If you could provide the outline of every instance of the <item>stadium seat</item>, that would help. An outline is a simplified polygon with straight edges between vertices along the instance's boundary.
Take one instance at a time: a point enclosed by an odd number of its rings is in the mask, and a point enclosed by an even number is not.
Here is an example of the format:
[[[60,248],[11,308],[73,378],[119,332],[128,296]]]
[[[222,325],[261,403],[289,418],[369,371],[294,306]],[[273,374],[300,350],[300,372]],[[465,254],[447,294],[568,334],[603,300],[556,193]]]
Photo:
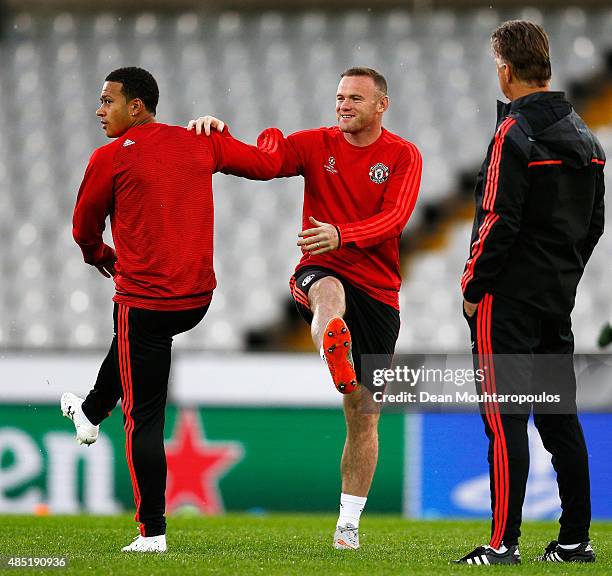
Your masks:
[[[0,345],[27,348],[106,348],[111,336],[112,284],[84,264],[71,236],[71,214],[80,181],[91,151],[107,142],[94,116],[103,77],[115,67],[133,63],[152,70],[162,91],[158,120],[183,126],[189,118],[211,112],[227,121],[237,137],[253,142],[263,127],[278,126],[286,132],[335,123],[334,97],[340,71],[351,65],[377,66],[389,77],[391,104],[385,125],[419,145],[425,160],[420,200],[410,225],[419,223],[424,204],[440,201],[454,192],[459,174],[476,171],[494,127],[498,89],[489,47],[489,34],[502,18],[524,17],[541,22],[550,32],[554,58],[554,88],[563,89],[569,81],[592,73],[601,63],[602,51],[612,47],[612,9],[598,11],[577,7],[555,10],[523,8],[501,12],[489,9],[411,13],[403,10],[339,13],[270,11],[258,15],[231,11],[211,13],[72,14],[49,15],[25,12],[12,16],[0,43],[0,98],[5,113],[0,117],[0,238],[7,248],[0,257],[0,307]],[[301,224],[301,180],[293,179],[261,184],[221,175],[215,176],[217,289],[206,321],[193,332],[177,338],[178,348],[244,349],[246,332],[281,319],[287,297],[287,281],[300,255],[295,243]],[[398,348],[403,351],[464,350],[467,342],[458,282],[469,245],[470,224],[460,223],[449,231],[445,247],[416,255],[405,270],[401,296],[403,321]],[[612,303],[606,281],[612,240],[605,236],[585,275],[576,305],[575,328],[578,350],[593,350],[598,324],[612,316]],[[612,151],[610,130],[600,133],[606,150]]]

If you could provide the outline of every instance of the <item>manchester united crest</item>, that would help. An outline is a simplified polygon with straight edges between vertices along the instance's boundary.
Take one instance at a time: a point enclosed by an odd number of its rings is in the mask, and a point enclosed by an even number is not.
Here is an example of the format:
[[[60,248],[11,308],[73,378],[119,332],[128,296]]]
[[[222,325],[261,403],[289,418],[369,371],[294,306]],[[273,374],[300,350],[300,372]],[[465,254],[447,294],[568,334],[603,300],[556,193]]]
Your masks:
[[[388,179],[390,171],[386,165],[382,163],[378,163],[370,167],[369,174],[370,179],[375,183],[378,184],[384,183]]]

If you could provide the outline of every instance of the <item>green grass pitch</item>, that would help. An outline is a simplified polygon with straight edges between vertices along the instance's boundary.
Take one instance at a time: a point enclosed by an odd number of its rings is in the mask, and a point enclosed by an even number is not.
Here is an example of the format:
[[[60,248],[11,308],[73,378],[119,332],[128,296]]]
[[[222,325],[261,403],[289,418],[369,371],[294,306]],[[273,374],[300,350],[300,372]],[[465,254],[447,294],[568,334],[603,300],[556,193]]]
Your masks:
[[[21,568],[0,569],[1,574],[42,574],[161,575],[187,575],[192,574],[338,576],[418,574],[422,575],[471,574],[475,571],[501,570],[521,574],[554,575],[583,574],[612,575],[612,523],[593,523],[591,535],[599,560],[591,565],[537,564],[532,560],[556,534],[557,524],[553,522],[525,522],[521,544],[523,563],[519,566],[484,567],[448,565],[449,560],[462,555],[484,541],[488,523],[481,521],[410,521],[391,516],[365,516],[360,527],[362,549],[355,551],[335,551],[330,544],[336,516],[310,515],[267,515],[259,517],[232,514],[224,517],[171,517],[168,522],[168,553],[160,555],[138,555],[121,553],[120,549],[136,534],[136,525],[129,517],[61,516],[38,517],[26,516],[0,516],[0,556],[5,564],[7,556],[65,556],[68,560],[68,568],[27,569]]]

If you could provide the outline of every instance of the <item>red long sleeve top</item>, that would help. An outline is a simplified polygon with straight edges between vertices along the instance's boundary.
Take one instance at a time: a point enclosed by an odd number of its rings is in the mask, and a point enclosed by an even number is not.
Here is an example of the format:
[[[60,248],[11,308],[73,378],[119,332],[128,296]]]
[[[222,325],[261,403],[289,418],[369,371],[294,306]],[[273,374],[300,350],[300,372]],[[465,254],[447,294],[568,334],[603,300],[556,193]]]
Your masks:
[[[106,217],[110,216],[113,239],[117,255],[114,302],[154,310],[181,310],[203,306],[210,302],[216,282],[213,266],[213,244],[214,216],[211,174],[218,171],[254,179],[270,179],[278,173],[282,163],[284,145],[283,134],[278,129],[268,129],[259,136],[257,147],[244,144],[225,131],[222,135],[215,132],[208,139],[180,127],[155,122],[131,128],[121,137],[95,151],[91,157],[79,190],[73,217],[73,237],[81,248],[85,262],[97,266],[113,257],[112,248],[105,244],[102,237]]]
[[[320,266],[333,270],[374,298],[399,309],[398,295],[401,282],[399,254],[399,239],[416,203],[420,183],[422,168],[421,156],[416,146],[384,129],[376,142],[364,147],[358,147],[347,142],[342,132],[336,126],[298,132],[286,138],[285,159],[279,176],[303,175],[305,180],[303,214],[303,229],[313,228],[307,217],[336,225],[340,235],[340,249],[314,256],[305,252],[296,269],[308,265]]]

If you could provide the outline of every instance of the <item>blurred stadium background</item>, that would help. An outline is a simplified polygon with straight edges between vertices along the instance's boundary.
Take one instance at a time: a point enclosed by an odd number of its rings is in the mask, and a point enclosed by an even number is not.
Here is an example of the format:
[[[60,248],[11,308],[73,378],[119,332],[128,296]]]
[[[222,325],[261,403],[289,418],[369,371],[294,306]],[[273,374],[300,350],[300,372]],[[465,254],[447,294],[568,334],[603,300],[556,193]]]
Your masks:
[[[132,506],[118,409],[105,427],[105,435],[89,451],[77,447],[57,405],[61,391],[87,392],[112,336],[112,285],[84,263],[71,235],[71,215],[76,193],[90,153],[107,142],[94,116],[104,76],[116,67],[135,64],[151,70],[160,84],[159,121],[182,125],[198,115],[213,114],[227,121],[236,137],[253,142],[261,129],[276,125],[286,133],[335,123],[334,96],[340,72],[351,65],[370,65],[386,75],[392,104],[384,125],[418,145],[425,159],[420,199],[403,236],[402,328],[397,351],[441,353],[468,352],[468,334],[461,315],[459,279],[468,249],[472,212],[472,186],[495,122],[495,101],[500,96],[489,50],[489,34],[503,20],[523,17],[543,24],[552,41],[553,89],[565,90],[612,156],[612,8],[608,2],[538,2],[526,7],[517,2],[353,1],[349,12],[341,1],[301,0],[284,4],[254,0],[223,2],[12,0],[0,4],[0,241],[0,512],[115,512]],[[300,255],[294,242],[301,223],[301,179],[254,183],[218,174],[215,178],[217,291],[203,325],[176,340],[167,434],[169,451],[176,455],[170,467],[169,510],[190,506],[207,514],[230,510],[335,510],[339,489],[338,465],[344,436],[340,403],[288,296],[288,279]],[[488,500],[484,438],[477,417],[386,414],[382,421],[380,465],[368,509],[419,516],[487,516]],[[577,351],[593,354],[599,326],[612,317],[611,272],[612,237],[606,233],[588,266],[573,316]],[[594,495],[602,494],[594,515],[612,518],[612,504],[605,487],[612,481],[608,416],[587,415],[584,424],[592,452]],[[557,514],[558,498],[548,456],[534,437],[532,471],[526,516],[544,518]]]

